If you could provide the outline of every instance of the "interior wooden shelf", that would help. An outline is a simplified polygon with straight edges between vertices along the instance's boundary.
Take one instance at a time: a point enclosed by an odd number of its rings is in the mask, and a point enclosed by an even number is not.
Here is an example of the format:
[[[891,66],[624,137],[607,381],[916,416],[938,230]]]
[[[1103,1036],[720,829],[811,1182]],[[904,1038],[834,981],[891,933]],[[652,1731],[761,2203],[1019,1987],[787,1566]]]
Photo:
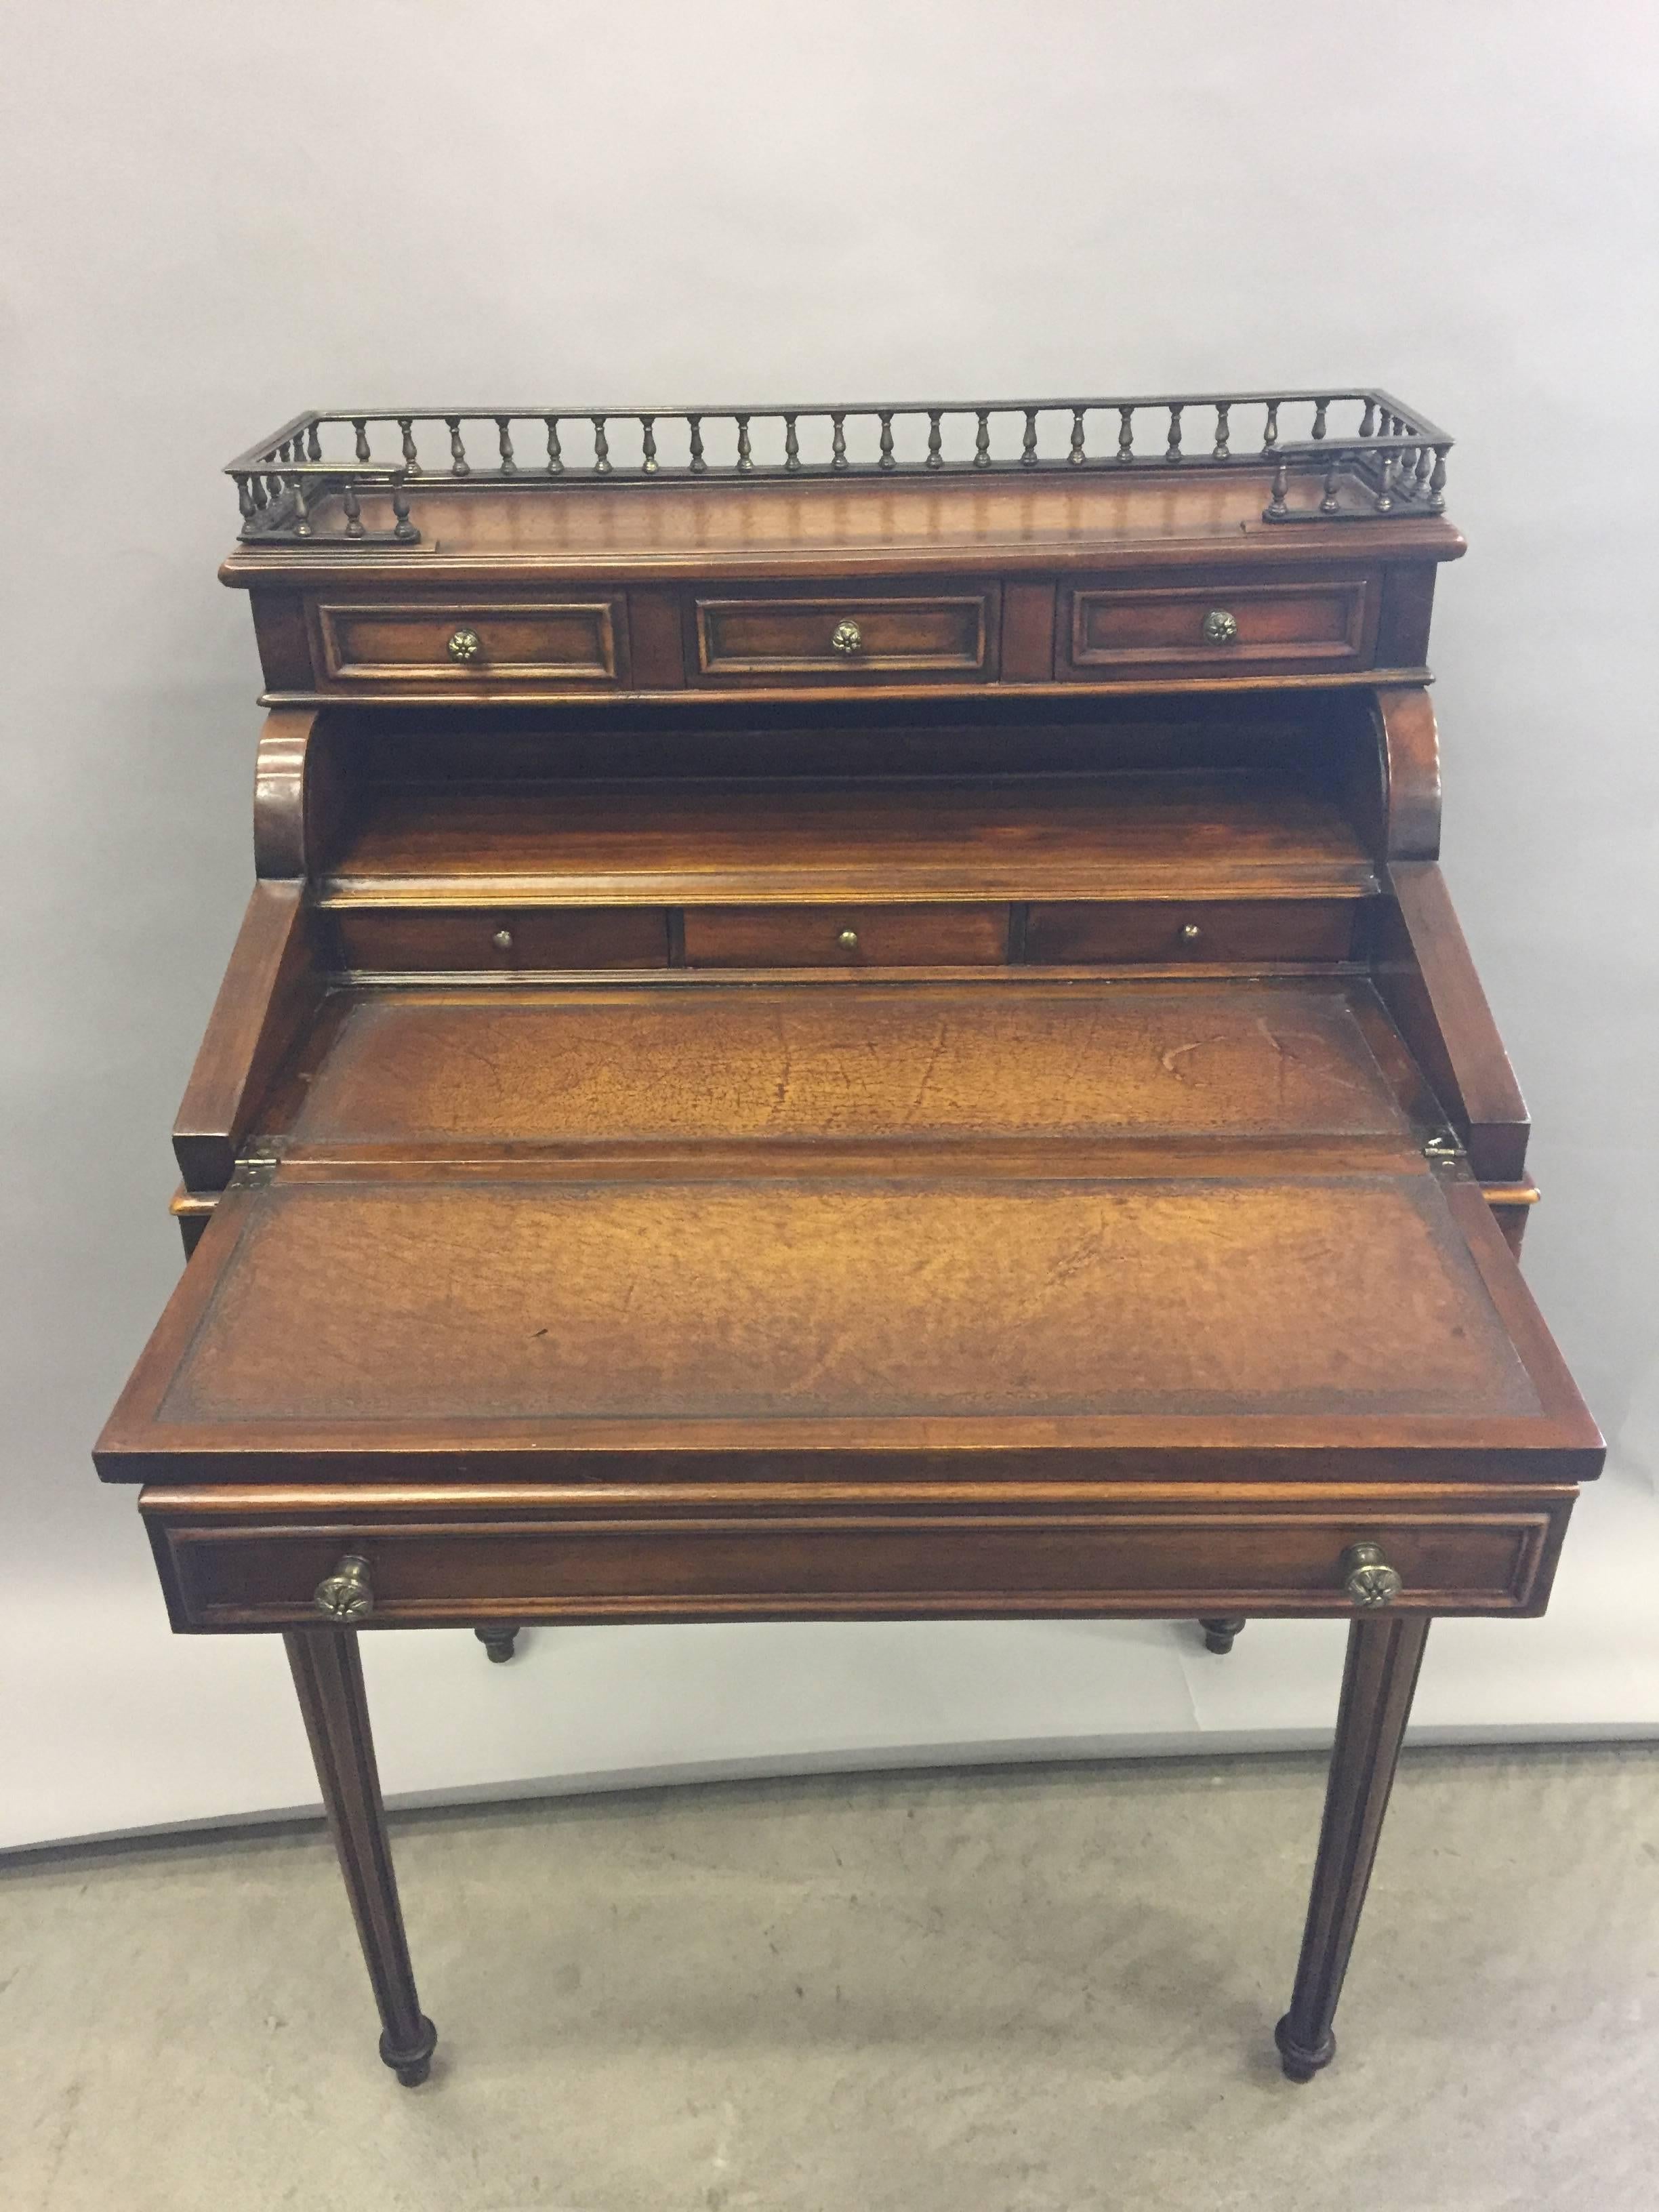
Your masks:
[[[1373,863],[1350,823],[1333,801],[1234,774],[988,777],[945,785],[912,778],[872,781],[780,779],[551,782],[483,788],[441,786],[369,788],[319,890],[325,906],[387,902],[694,902],[739,897],[748,902],[878,894],[884,898],[1110,898],[1189,896],[1198,875],[1212,897],[1363,896],[1378,887]]]

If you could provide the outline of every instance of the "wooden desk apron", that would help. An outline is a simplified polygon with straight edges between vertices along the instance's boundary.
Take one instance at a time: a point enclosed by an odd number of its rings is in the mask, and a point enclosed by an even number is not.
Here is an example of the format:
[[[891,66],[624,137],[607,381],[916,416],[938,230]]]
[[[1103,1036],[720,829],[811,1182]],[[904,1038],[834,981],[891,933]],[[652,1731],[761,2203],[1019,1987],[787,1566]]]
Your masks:
[[[356,1632],[470,1625],[501,1661],[532,1622],[1060,1616],[1195,1617],[1218,1653],[1252,1615],[1353,1621],[1307,1935],[1279,2051],[1295,2081],[1329,2062],[1332,2022],[1431,1617],[1541,1613],[1574,1498],[1602,1449],[1516,1266],[1528,1206],[1525,1115],[1438,874],[1437,739],[1424,683],[1433,574],[1462,544],[1444,518],[1445,434],[1376,391],[948,407],[307,415],[233,464],[245,525],[225,580],[250,592],[271,708],[255,773],[256,890],[174,1131],[188,1267],[97,1448],[99,1470],[139,1496],[175,1629],[284,1634],[394,2070],[424,2080],[436,2039],[417,2000],[380,1805]]]

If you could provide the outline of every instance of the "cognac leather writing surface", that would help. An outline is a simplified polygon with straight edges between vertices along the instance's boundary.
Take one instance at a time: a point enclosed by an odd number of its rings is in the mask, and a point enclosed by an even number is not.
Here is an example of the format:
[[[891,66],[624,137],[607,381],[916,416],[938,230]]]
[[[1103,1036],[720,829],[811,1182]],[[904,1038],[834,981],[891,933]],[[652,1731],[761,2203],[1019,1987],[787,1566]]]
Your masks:
[[[1220,1652],[1250,1614],[1352,1620],[1331,1797],[1282,2057],[1299,2081],[1329,2060],[1334,2012],[1430,1617],[1541,1611],[1578,1483],[1597,1473],[1601,1447],[1515,1265],[1528,1206],[1524,1113],[1438,876],[1437,742],[1424,665],[1434,571],[1462,548],[1444,517],[1445,435],[1380,392],[945,408],[306,416],[234,464],[245,527],[225,580],[251,593],[271,708],[256,778],[257,889],[175,1132],[189,1266],[98,1447],[103,1475],[146,1485],[140,1498],[175,1627],[284,1633],[383,2021],[382,2057],[410,2082],[430,2062],[382,1828],[355,1640],[358,1628],[472,1625],[500,1659],[526,1622],[1074,1614],[1195,1617]]]

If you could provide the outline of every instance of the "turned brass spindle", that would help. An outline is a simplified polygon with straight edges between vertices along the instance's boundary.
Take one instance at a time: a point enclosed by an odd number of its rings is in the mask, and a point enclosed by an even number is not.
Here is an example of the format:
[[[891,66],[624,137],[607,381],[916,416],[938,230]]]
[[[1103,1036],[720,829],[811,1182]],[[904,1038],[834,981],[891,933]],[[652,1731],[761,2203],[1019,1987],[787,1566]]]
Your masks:
[[[1417,461],[1412,496],[1416,500],[1425,497],[1433,461],[1432,448],[1421,445],[1417,450]]]
[[[751,472],[754,466],[750,433],[750,417],[745,414],[738,414],[735,418],[738,437],[736,467],[738,473]]]
[[[1431,512],[1442,513],[1445,506],[1444,489],[1447,476],[1446,457],[1449,448],[1441,444],[1432,448],[1435,458],[1429,484],[1430,494],[1429,505]]]
[[[252,522],[256,512],[256,502],[252,490],[250,479],[245,475],[239,474],[235,477],[239,505],[245,526]]]
[[[497,429],[501,473],[514,474],[517,472],[517,465],[510,434],[510,416],[497,416],[494,418]]]
[[[1037,414],[1036,410],[1027,409],[1024,412],[1024,425],[1020,460],[1021,466],[1034,467],[1038,465],[1037,439]]]
[[[1231,403],[1222,402],[1216,404],[1216,437],[1212,456],[1220,461],[1230,459],[1230,413]]]
[[[419,532],[410,520],[410,505],[403,482],[394,479],[390,489],[391,503],[395,524],[393,536],[398,542],[410,543],[418,540]]]
[[[247,479],[250,496],[256,509],[264,509],[268,506],[269,497],[263,475],[253,475]]]
[[[590,417],[594,434],[594,473],[611,473],[606,425],[608,418],[603,415],[596,414]]]
[[[976,410],[976,428],[974,465],[976,468],[986,468],[991,466],[989,416],[988,410]]]
[[[929,411],[929,428],[927,443],[927,466],[933,471],[943,467],[941,410],[933,410]]]
[[[1327,398],[1320,398],[1316,401],[1314,419],[1311,434],[1314,441],[1323,441],[1327,434],[1327,419],[1330,401]]]
[[[793,413],[785,415],[785,472],[794,473],[800,471],[800,464],[797,428],[797,416]]]
[[[321,451],[319,426],[313,422],[307,428],[306,446],[306,458],[314,463],[321,459]]]
[[[654,429],[654,416],[642,415],[640,418],[642,439],[642,473],[653,473],[658,471],[658,456]]]
[[[1265,454],[1273,453],[1279,442],[1279,416],[1281,402],[1277,398],[1267,403],[1263,450]]]
[[[1376,424],[1376,404],[1369,395],[1366,398],[1359,434],[1361,439],[1370,439],[1375,434]]]
[[[1117,444],[1116,460],[1121,465],[1129,465],[1133,460],[1133,408],[1129,406],[1119,406],[1120,427]]]
[[[1167,461],[1178,462],[1183,458],[1182,449],[1182,421],[1183,408],[1180,403],[1170,403],[1169,406],[1170,428],[1168,443],[1164,458]]]
[[[452,459],[452,473],[458,477],[471,475],[471,467],[466,457],[459,416],[446,416],[444,419],[450,433],[450,450]]]
[[[1340,511],[1338,487],[1342,456],[1340,450],[1333,449],[1329,454],[1320,507],[1321,514],[1334,514]],[[1384,465],[1385,473],[1389,464],[1385,459]]]
[[[880,469],[890,471],[896,467],[892,428],[893,416],[890,411],[878,411],[880,431],[878,447]]]
[[[359,498],[355,486],[348,478],[343,489],[343,504],[346,519],[344,535],[349,538],[361,538],[365,533]]]
[[[690,434],[690,472],[695,475],[705,474],[707,468],[702,428],[702,416],[691,415],[687,417]]]
[[[558,427],[559,419],[556,415],[548,415],[543,417],[546,433],[546,454],[545,472],[550,475],[562,474],[564,466]]]
[[[1264,519],[1272,520],[1282,519],[1287,514],[1288,460],[1281,453],[1277,459],[1272,485],[1269,505],[1264,512]]]
[[[355,433],[355,456],[359,462],[368,462],[371,459],[371,448],[368,431],[366,418],[352,418]]]
[[[407,470],[411,473],[418,468],[417,451],[410,417],[398,418],[402,437],[402,456]]]
[[[1392,512],[1395,503],[1393,489],[1396,456],[1390,450],[1381,456],[1377,489],[1372,501],[1374,511],[1380,514]]]
[[[1068,460],[1071,465],[1082,465],[1085,463],[1085,410],[1079,407],[1073,409],[1073,416]]]
[[[845,415],[842,412],[831,412],[832,447],[831,468],[836,470],[845,470],[848,465],[845,434]]]

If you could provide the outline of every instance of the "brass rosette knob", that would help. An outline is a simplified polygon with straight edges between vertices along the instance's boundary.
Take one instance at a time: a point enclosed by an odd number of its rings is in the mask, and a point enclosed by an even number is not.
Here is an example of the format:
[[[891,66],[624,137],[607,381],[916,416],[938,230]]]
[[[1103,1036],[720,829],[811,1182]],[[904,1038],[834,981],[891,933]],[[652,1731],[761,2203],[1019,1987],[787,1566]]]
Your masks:
[[[834,650],[844,655],[856,654],[861,648],[863,641],[860,629],[856,622],[847,620],[837,624],[831,635],[830,643]]]
[[[319,1583],[313,1595],[316,1609],[332,1620],[348,1622],[365,1618],[374,1611],[374,1599],[367,1560],[359,1555],[349,1554],[341,1557],[333,1571]]]
[[[457,663],[465,664],[477,659],[482,653],[482,642],[477,632],[464,625],[453,632],[447,641],[447,650],[450,658]]]
[[[1344,1577],[1344,1590],[1354,1605],[1361,1610],[1376,1610],[1394,1602],[1403,1589],[1402,1578],[1385,1558],[1381,1547],[1373,1542],[1361,1542],[1350,1547],[1342,1556],[1340,1566]]]

